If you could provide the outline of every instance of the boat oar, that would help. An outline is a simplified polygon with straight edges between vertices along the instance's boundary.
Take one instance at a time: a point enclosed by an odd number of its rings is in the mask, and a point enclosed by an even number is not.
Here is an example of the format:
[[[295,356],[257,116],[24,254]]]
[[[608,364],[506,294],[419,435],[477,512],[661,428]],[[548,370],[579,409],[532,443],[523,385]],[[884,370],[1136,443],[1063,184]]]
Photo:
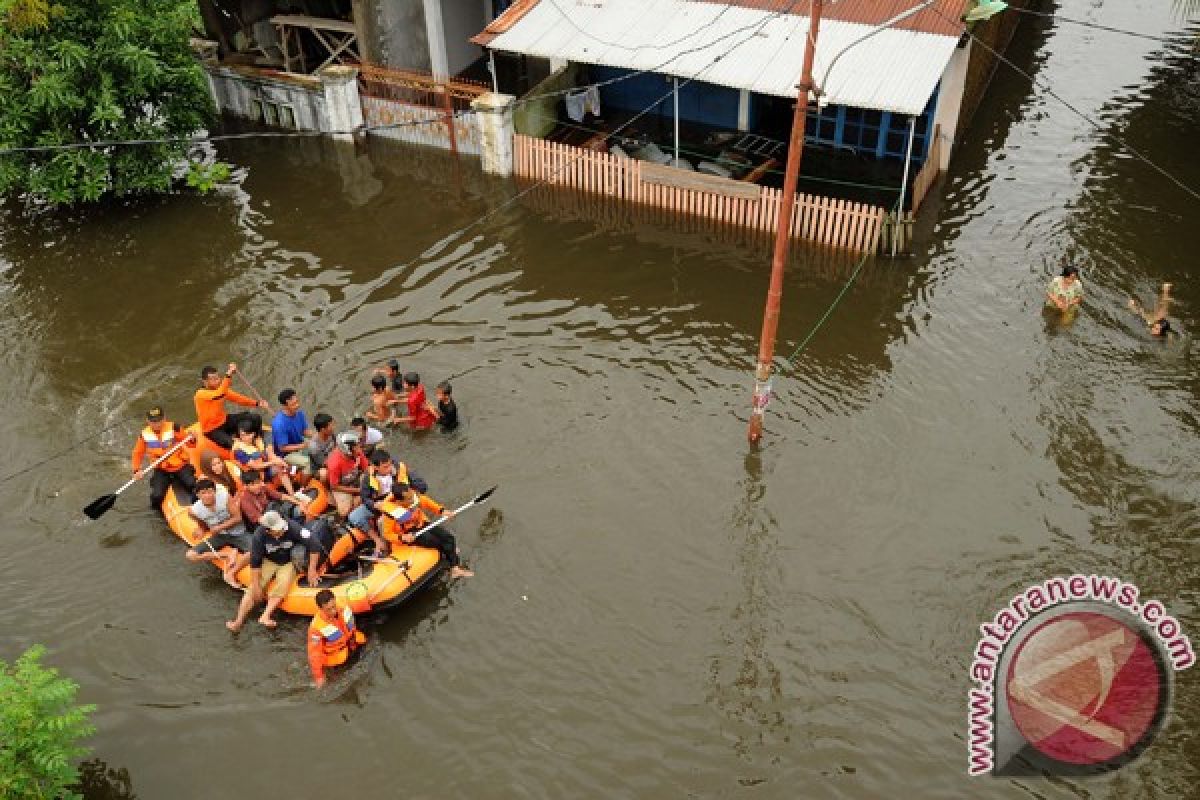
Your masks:
[[[461,512],[469,508],[482,503],[489,499],[492,494],[497,490],[498,486],[497,484],[478,495],[468,502],[453,510],[452,514],[456,515]],[[448,515],[442,515],[437,519],[421,528],[421,529],[412,535],[414,540],[449,519]],[[408,512],[398,509],[390,513],[393,518],[399,520],[403,518]]]
[[[265,401],[262,396],[240,370],[236,370],[236,374],[242,379],[245,384],[260,403]]]
[[[161,457],[145,468],[141,469],[137,475],[113,492],[98,498],[84,508],[83,512],[90,518],[94,520],[99,518],[114,506],[118,496],[127,489],[150,472],[174,453],[193,439],[192,433],[187,435],[181,442],[170,449]]]

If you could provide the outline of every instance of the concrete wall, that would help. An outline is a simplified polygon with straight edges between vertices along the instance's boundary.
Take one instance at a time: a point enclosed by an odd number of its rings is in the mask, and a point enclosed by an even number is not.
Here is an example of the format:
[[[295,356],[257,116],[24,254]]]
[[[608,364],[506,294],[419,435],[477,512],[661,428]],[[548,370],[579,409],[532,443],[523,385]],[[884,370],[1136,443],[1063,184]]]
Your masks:
[[[355,0],[356,22],[361,35],[364,60],[368,63],[394,68],[430,72],[432,67],[423,0]]]
[[[574,87],[579,76],[579,66],[570,62],[566,67],[553,73],[542,81],[531,88],[526,96],[551,95],[534,100],[522,102],[514,112],[515,132],[541,138],[552,132],[557,123],[558,110],[562,102],[562,97],[554,93]]]
[[[450,75],[456,75],[485,55],[484,50],[477,45],[470,43],[469,38],[479,33],[491,21],[485,15],[483,5],[477,0],[440,0],[442,12],[447,60]]]
[[[308,76],[295,76],[283,77],[277,74],[268,74],[250,68],[207,66],[218,112],[250,120],[262,121],[254,102],[270,102],[290,107],[294,115],[294,127],[299,130],[325,130],[322,126],[329,118],[324,88],[319,78]]]
[[[957,128],[960,134],[966,130],[976,110],[982,102],[987,87],[1000,62],[988,49],[973,42],[966,71],[965,88]],[[1015,11],[1010,10],[1001,13],[989,20],[967,26],[973,35],[996,51],[1003,53],[1013,37],[1023,15]],[[1038,4],[1038,0],[1010,0],[1010,5],[1019,8],[1029,8]]]
[[[937,130],[942,140],[939,169],[946,170],[958,135],[958,126],[962,110],[969,64],[973,45],[969,42],[964,46],[956,49],[942,76],[939,85],[939,96],[932,130]]]

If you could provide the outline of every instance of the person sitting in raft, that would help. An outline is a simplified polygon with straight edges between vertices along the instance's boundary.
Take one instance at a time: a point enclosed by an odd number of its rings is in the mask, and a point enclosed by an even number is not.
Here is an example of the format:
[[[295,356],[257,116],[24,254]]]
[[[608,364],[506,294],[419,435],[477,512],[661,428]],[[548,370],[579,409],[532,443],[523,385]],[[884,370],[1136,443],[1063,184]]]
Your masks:
[[[1169,311],[1171,283],[1163,283],[1153,312],[1147,312],[1136,298],[1130,298],[1128,305],[1130,309],[1140,316],[1147,325],[1151,335],[1162,340],[1168,339],[1174,331],[1167,317]]]
[[[1047,288],[1047,304],[1056,308],[1060,311],[1066,313],[1080,306],[1083,300],[1084,293],[1082,283],[1079,277],[1079,269],[1071,264],[1063,267],[1060,275],[1052,279]]]
[[[427,496],[419,494],[408,484],[398,483],[393,486],[393,497],[400,507],[391,513],[399,528],[401,542],[427,548],[437,549],[451,567],[451,578],[471,577],[474,573],[462,565],[455,538],[450,532],[439,525],[426,531],[419,536],[413,536],[432,521],[440,517],[447,521],[455,514]]]
[[[246,469],[242,475],[243,488],[236,496],[239,511],[244,524],[250,529],[256,527],[272,502],[286,501],[300,508],[305,506],[306,502],[293,495],[284,495],[266,483],[261,472],[254,469]]]
[[[222,456],[214,451],[208,450],[201,455],[201,474],[218,486],[222,486],[232,495],[236,495],[240,490],[239,478],[233,474]]]
[[[226,415],[225,404],[226,400],[245,407],[260,408],[269,412],[269,406],[265,400],[259,401],[236,392],[231,387],[232,376],[237,370],[236,364],[230,363],[223,378],[219,377],[217,369],[212,366],[205,366],[201,372],[202,388],[195,391],[194,402],[198,423],[205,436],[222,448],[230,449],[237,435],[239,423],[244,419],[252,420],[256,434],[262,434],[262,420],[260,415],[248,412],[240,412],[230,415]]]
[[[327,472],[325,468],[326,462],[336,447],[336,430],[334,420],[328,413],[318,412],[315,416],[313,422],[315,434],[308,442],[308,455],[312,469],[319,480],[327,483]]]
[[[173,448],[186,441],[194,447],[193,438],[178,425],[166,419],[161,407],[153,407],[146,413],[147,424],[140,433],[131,454],[132,475],[136,479],[143,475],[142,463],[148,458],[152,464]],[[192,501],[196,483],[196,474],[187,454],[187,445],[174,452],[154,468],[149,480],[151,508],[161,513],[161,506],[169,486],[174,485],[181,494],[179,501],[184,505]]]
[[[351,430],[358,434],[364,454],[369,457],[377,445],[383,441],[384,435],[380,430],[368,426],[367,421],[362,417],[357,416],[351,419]]]
[[[261,470],[268,480],[273,481],[278,475],[288,495],[297,496],[289,474],[289,467],[283,459],[267,450],[261,437],[256,433],[252,421],[242,420],[239,424],[238,439],[233,443],[232,452],[234,459],[243,472],[249,469]]]
[[[235,499],[223,485],[218,485],[205,477],[197,481],[196,492],[198,499],[188,509],[188,514],[206,534],[206,538],[186,551],[186,560],[200,562],[224,559],[223,578],[232,586],[238,588],[233,569],[237,561],[236,557],[222,557],[220,551],[224,546],[232,547],[242,552],[249,552],[251,544],[251,537],[242,522],[240,509]]]
[[[285,388],[279,393],[278,397],[281,408],[274,416],[272,422],[272,445],[275,453],[289,465],[308,475],[312,475],[313,467],[308,452],[308,439],[315,437],[315,432],[309,425],[304,411],[300,409],[300,401],[297,392],[291,388]]]
[[[441,381],[435,388],[435,394],[437,402],[434,412],[439,426],[443,432],[449,432],[455,430],[459,424],[457,407],[452,395],[452,385],[446,381]]]
[[[315,596],[317,611],[309,625],[307,640],[307,654],[315,688],[321,689],[327,682],[326,669],[333,667],[339,667],[346,663],[350,655],[366,643],[366,636],[356,625],[354,613],[364,613],[371,610],[370,600],[365,598],[340,607],[333,592],[323,588]]]
[[[381,375],[374,375],[371,380],[372,389],[371,394],[371,407],[365,414],[366,418],[372,421],[389,426],[398,424],[399,420],[395,407],[400,402],[388,387],[386,378]]]
[[[357,529],[370,535],[376,546],[375,557],[384,557],[388,554],[389,546],[379,527],[378,522],[383,512],[375,505],[391,496],[394,483],[406,483],[411,480],[420,487],[424,487],[424,481],[409,471],[406,465],[394,462],[387,450],[378,449],[371,455],[369,468],[360,481],[360,495],[361,504],[352,510],[348,517],[348,522]]]
[[[407,394],[406,397],[407,415],[397,421],[410,425],[414,430],[425,430],[431,427],[437,418],[426,397],[426,393],[418,374],[410,371],[403,376]]]
[[[267,628],[274,628],[277,624],[272,616],[291,589],[298,570],[303,570],[307,559],[308,580],[311,587],[318,583],[317,569],[320,552],[312,533],[295,521],[284,519],[278,512],[271,510],[264,513],[252,537],[250,552],[239,557],[234,573],[248,562],[251,568],[251,580],[239,604],[235,618],[226,622],[226,627],[233,633],[239,632],[251,610],[262,600],[267,586],[273,579],[265,609],[258,621]]]
[[[337,445],[326,462],[327,482],[339,516],[346,518],[359,501],[359,487],[361,476],[369,469],[369,463],[363,452],[358,434],[353,431],[346,431],[336,435]]]

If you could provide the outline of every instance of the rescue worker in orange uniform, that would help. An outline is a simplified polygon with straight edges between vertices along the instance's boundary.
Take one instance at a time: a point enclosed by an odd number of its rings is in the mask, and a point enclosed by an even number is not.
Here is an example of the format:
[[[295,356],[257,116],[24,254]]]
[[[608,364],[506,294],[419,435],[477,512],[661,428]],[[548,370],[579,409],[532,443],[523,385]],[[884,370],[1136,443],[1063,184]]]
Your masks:
[[[432,499],[415,491],[409,484],[395,483],[391,492],[397,506],[387,512],[395,521],[400,540],[404,543],[439,550],[441,557],[451,566],[450,577],[455,578],[470,577],[475,574],[462,564],[455,537],[444,526],[444,522],[454,517],[454,513]],[[423,528],[440,517],[442,522],[422,532]]]
[[[231,387],[232,376],[237,370],[236,364],[230,363],[223,378],[219,377],[218,369],[206,365],[201,372],[202,387],[195,392],[194,401],[198,423],[205,436],[222,448],[230,449],[237,435],[239,423],[244,419],[252,420],[256,435],[262,436],[262,419],[260,415],[248,412],[239,412],[228,416],[225,409],[225,400],[249,408],[259,408],[269,412],[269,406],[265,400],[259,401],[234,391]]]
[[[371,610],[370,600],[365,598],[345,606],[339,606],[333,593],[327,589],[321,589],[315,598],[318,609],[309,626],[307,642],[307,653],[315,687],[321,689],[326,683],[326,668],[344,665],[351,654],[366,642],[366,636],[356,625],[354,613],[362,613]]]
[[[143,475],[142,463],[148,458],[152,464],[174,447],[186,441],[188,445],[177,450],[154,468],[149,480],[151,508],[161,512],[161,505],[169,486],[175,484],[180,505],[186,507],[195,501],[196,474],[186,450],[195,446],[191,436],[178,425],[166,419],[161,407],[154,407],[147,412],[147,425],[140,433],[132,452],[132,474],[135,479]]]

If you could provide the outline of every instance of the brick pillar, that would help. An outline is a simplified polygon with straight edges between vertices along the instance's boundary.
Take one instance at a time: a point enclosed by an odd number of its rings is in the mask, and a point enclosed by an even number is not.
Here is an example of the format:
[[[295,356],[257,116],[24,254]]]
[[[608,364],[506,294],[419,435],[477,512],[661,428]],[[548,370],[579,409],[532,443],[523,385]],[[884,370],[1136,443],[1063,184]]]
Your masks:
[[[513,137],[514,133],[513,110],[515,98],[511,95],[488,92],[475,99],[472,104],[480,129],[481,166],[484,172],[508,177],[513,171]]]
[[[321,70],[317,75],[323,86],[325,105],[325,112],[319,121],[321,131],[328,132],[338,131],[336,138],[348,140],[352,138],[349,132],[362,127],[364,123],[357,82],[358,70],[352,67],[337,65],[332,65]]]

